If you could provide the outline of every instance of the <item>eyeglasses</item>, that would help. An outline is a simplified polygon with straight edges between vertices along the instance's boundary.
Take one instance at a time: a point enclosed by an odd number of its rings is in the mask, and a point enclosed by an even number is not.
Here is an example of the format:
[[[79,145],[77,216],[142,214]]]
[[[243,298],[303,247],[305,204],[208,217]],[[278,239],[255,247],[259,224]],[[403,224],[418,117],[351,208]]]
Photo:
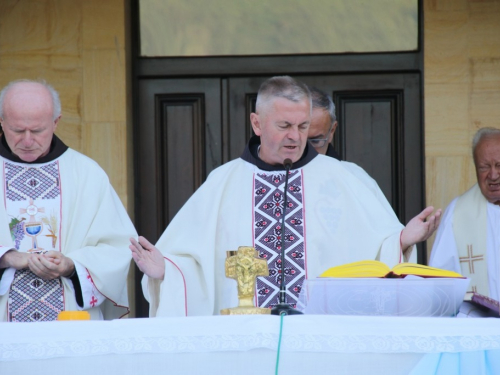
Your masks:
[[[323,139],[308,139],[312,146],[316,148],[320,148],[324,146],[326,143],[328,139],[329,138],[325,138]]]
[[[333,127],[333,123],[332,123],[327,133],[327,138],[309,138],[308,140],[311,144],[312,146],[316,148],[320,148],[324,146],[328,140],[328,136],[330,133]]]

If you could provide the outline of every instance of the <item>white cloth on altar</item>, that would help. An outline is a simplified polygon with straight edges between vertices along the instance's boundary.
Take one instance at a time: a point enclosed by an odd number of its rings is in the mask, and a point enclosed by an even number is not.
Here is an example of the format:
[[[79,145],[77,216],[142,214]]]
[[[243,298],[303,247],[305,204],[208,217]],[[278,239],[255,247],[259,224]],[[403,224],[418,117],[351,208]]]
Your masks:
[[[106,301],[99,306],[88,309],[92,319],[113,319],[121,317],[128,313],[127,277],[131,258],[129,247],[129,237],[137,237],[136,231],[122,204],[111,185],[105,172],[91,159],[71,149],[67,149],[57,160],[60,168],[62,203],[61,252],[86,269],[89,273],[78,275],[80,279],[90,277],[97,290],[106,297]],[[3,251],[14,248],[11,237],[4,205],[0,203],[0,233]],[[79,310],[75,297],[72,282],[68,279],[63,277],[64,296],[65,310]],[[5,321],[9,294],[0,295],[0,321]],[[0,196],[4,196],[4,183],[0,188]],[[11,272],[7,269],[3,276],[8,277]]]
[[[185,375],[196,373],[225,375],[230,374],[250,375],[274,373],[279,359],[279,374],[321,374],[334,367],[334,374],[406,375],[453,374],[500,374],[500,323],[499,319],[476,319],[387,317],[307,315],[281,317],[244,315],[181,318],[125,319],[110,321],[90,321],[45,322],[40,324],[16,324],[0,323],[2,338],[0,345],[0,374],[25,374],[27,369],[36,369],[36,375],[62,375],[68,373],[68,365],[74,375],[87,374],[91,372],[101,373],[103,368],[112,368],[114,372],[122,375],[142,373],[163,373],[168,369],[168,374]],[[445,364],[452,358],[457,358],[457,367],[451,368]],[[281,321],[283,330],[280,337]],[[281,341],[280,351],[276,350]]]
[[[453,231],[453,216],[458,196],[448,206],[445,211],[436,235],[432,250],[429,265],[434,267],[451,270],[460,273],[462,273],[455,237]],[[487,250],[486,254],[489,292],[490,297],[497,300],[499,299],[500,255],[498,251],[500,248],[500,207],[486,201],[487,209],[487,217],[486,244]]]
[[[238,306],[236,282],[225,277],[226,251],[254,244],[252,215],[254,173],[267,173],[240,158],[227,163],[213,171],[204,183],[187,202],[168,226],[156,245],[165,257],[165,277],[163,282],[145,277],[143,281],[144,294],[150,303],[150,316],[218,315],[222,308]],[[377,185],[357,166],[318,154],[314,159],[301,168],[303,179],[305,225],[306,278],[316,277],[330,267],[364,259],[378,259],[391,267],[401,261],[400,236],[403,227],[385,199]]]

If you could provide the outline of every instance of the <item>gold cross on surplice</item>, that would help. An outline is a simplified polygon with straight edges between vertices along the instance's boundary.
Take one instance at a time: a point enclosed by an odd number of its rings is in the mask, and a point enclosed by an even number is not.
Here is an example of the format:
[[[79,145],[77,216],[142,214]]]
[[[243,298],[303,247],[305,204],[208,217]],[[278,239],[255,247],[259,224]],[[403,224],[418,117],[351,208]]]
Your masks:
[[[458,258],[460,259],[460,263],[468,263],[469,269],[469,273],[474,274],[474,262],[484,260],[484,255],[474,255],[473,253],[473,249],[472,245],[467,245],[467,256]]]

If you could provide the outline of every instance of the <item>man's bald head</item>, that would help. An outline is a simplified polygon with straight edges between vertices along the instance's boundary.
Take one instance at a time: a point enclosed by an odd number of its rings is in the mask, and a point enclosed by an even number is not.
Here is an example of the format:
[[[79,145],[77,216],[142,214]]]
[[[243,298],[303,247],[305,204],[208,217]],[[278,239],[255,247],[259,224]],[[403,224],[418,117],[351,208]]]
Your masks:
[[[13,82],[6,86],[0,93],[0,120],[5,139],[13,154],[17,156],[22,160],[28,162],[33,162],[46,155],[49,151],[54,132],[61,115],[61,107],[57,92],[48,83],[23,80]]]
[[[0,92],[0,119],[3,119],[5,117],[4,112],[4,106],[5,98],[8,92],[12,89],[23,89],[23,87],[28,87],[39,88],[43,90],[42,87],[46,89],[50,95],[52,100],[53,116],[54,120],[58,118],[61,114],[61,104],[58,92],[50,85],[44,81],[22,80],[18,80],[11,82],[3,88]]]

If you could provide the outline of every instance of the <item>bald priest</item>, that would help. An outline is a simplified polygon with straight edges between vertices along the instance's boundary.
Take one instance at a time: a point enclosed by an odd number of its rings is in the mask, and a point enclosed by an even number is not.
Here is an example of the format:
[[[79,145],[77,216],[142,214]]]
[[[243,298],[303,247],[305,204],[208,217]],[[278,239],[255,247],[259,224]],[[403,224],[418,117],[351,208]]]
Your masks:
[[[109,319],[118,318],[129,313],[126,283],[131,257],[128,248],[128,238],[135,235],[135,229],[103,170],[92,160],[66,146],[54,133],[61,116],[61,106],[58,94],[51,86],[43,82],[15,81],[6,86],[0,93],[0,120],[3,133],[0,139],[0,195],[2,199],[0,206],[0,321],[34,322],[55,320],[62,310],[87,310],[93,319]]]
[[[435,229],[436,219],[434,215],[417,216],[405,228],[398,220],[388,203],[382,204],[380,189],[354,164],[339,161],[317,153],[307,142],[308,131],[311,119],[311,97],[308,87],[287,76],[272,78],[264,82],[259,89],[255,113],[251,113],[251,121],[256,137],[252,138],[242,156],[216,169],[188,201],[169,225],[155,247],[142,237],[137,241],[131,240],[132,255],[139,268],[145,273],[143,284],[144,293],[150,304],[150,316],[182,316],[219,314],[221,309],[238,305],[236,284],[225,276],[226,250],[236,250],[239,246],[250,245],[258,250],[260,258],[267,260],[270,276],[257,278],[255,302],[258,307],[272,308],[278,304],[281,275],[285,275],[288,304],[295,306],[305,279],[316,277],[329,267],[365,259],[378,259],[392,266],[404,260],[404,255],[416,257],[411,247]],[[288,204],[284,207],[285,170],[282,162],[288,158],[294,163],[289,173]],[[280,253],[284,245],[286,249],[285,264],[281,268]],[[285,213],[286,229],[282,231],[281,218]]]

